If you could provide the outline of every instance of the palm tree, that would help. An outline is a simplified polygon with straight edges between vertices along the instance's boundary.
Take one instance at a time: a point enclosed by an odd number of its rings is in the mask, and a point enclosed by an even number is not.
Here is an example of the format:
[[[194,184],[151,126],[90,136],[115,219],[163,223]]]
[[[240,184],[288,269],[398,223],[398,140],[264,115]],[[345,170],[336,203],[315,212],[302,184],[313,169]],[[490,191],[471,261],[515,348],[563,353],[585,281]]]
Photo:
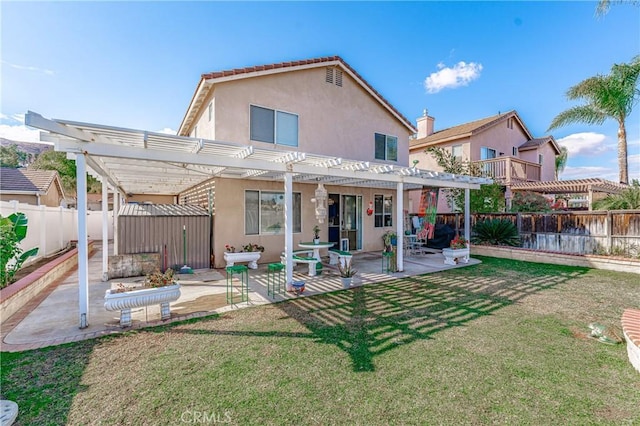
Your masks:
[[[610,0],[599,0],[598,4],[596,8],[596,16],[601,17],[607,14],[610,8],[612,1]],[[621,3],[619,4],[625,3],[629,4],[636,5],[640,4],[640,2],[636,0],[614,0],[615,3]]]
[[[560,153],[555,158],[555,180],[558,180],[559,174],[563,172],[566,166],[568,158],[568,149],[564,146],[560,146]]]
[[[569,100],[581,99],[585,101],[584,105],[576,106],[558,114],[552,121],[548,130],[574,123],[601,124],[607,119],[615,119],[618,123],[618,153],[619,179],[621,183],[628,184],[628,176],[627,144],[625,122],[640,97],[640,91],[637,86],[640,78],[640,54],[627,64],[614,64],[609,75],[599,75],[587,79],[570,88],[566,93]]]
[[[636,209],[640,209],[640,183],[634,179],[633,184],[618,194],[611,194],[604,198],[595,202],[593,206],[594,210],[615,210]]]

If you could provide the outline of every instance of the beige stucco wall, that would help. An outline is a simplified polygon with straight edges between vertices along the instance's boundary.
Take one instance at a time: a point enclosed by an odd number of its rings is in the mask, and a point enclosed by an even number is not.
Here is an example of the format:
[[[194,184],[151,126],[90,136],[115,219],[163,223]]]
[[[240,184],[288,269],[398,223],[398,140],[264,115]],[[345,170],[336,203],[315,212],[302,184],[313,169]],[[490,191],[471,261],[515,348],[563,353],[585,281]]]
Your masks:
[[[41,196],[40,201],[41,205],[44,205],[52,207],[59,207],[62,200],[62,195],[56,184],[52,184],[47,193]]]
[[[265,252],[261,255],[260,263],[279,262],[281,253],[284,249],[284,234],[274,235],[245,235],[244,227],[244,198],[245,190],[260,190],[285,191],[283,182],[277,182],[254,180],[224,179],[216,179],[216,187],[215,200],[216,212],[214,220],[214,236],[215,240],[214,251],[216,268],[220,268],[225,266],[223,254],[225,243],[236,247],[236,251],[240,251],[243,245],[253,243],[265,246]],[[362,238],[363,246],[362,251],[372,251],[383,250],[382,237],[386,230],[396,230],[397,212],[395,206],[396,190],[360,188],[326,185],[327,192],[346,195],[362,195],[363,210],[367,208],[369,201],[374,201],[374,194],[390,195],[394,196],[393,219],[393,227],[374,228],[374,216],[368,216],[363,212],[362,223]],[[314,204],[310,201],[313,197],[317,185],[293,183],[293,192],[301,192],[302,224],[301,232],[293,234],[294,249],[298,249],[297,244],[302,241],[310,241],[313,237],[312,228],[317,224],[321,227],[320,238],[325,242],[328,238],[328,225],[326,220],[324,224],[318,224],[315,218]],[[406,210],[408,201],[406,195],[404,201]]]
[[[15,200],[21,203],[29,204],[34,205],[38,205],[37,197],[36,195],[18,194],[4,193],[0,192],[0,201],[10,201]]]
[[[543,154],[543,163],[541,167],[541,181],[551,181],[555,180],[555,151],[553,147],[550,143],[546,143],[541,146],[537,147],[537,149],[533,149],[521,152],[521,159],[533,163],[538,164],[538,155]]]
[[[496,158],[502,152],[504,156],[512,156],[512,147],[518,147],[527,141],[528,137],[521,127],[514,121],[513,129],[507,128],[507,120],[506,120],[471,137],[471,146],[470,157],[471,161],[477,161],[481,159],[481,147],[488,147],[496,150]]]
[[[237,80],[217,84],[202,108],[197,123],[199,137],[272,148],[274,144],[250,140],[250,104],[298,115],[299,147],[281,146],[274,145],[276,149],[299,151],[365,161],[381,161],[374,158],[374,132],[398,137],[398,161],[389,163],[404,166],[409,165],[408,140],[411,131],[344,72],[342,88],[325,82],[325,67],[317,68]],[[214,101],[214,119],[208,122],[208,103]]]

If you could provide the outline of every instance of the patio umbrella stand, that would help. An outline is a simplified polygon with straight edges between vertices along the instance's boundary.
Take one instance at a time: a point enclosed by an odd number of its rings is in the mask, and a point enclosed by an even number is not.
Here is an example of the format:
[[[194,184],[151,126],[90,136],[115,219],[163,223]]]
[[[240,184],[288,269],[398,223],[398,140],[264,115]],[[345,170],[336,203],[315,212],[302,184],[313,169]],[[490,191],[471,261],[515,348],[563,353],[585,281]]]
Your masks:
[[[187,256],[186,235],[186,225],[183,225],[183,258],[184,266],[181,267],[179,271],[180,274],[193,274],[193,270],[191,267],[187,266]]]

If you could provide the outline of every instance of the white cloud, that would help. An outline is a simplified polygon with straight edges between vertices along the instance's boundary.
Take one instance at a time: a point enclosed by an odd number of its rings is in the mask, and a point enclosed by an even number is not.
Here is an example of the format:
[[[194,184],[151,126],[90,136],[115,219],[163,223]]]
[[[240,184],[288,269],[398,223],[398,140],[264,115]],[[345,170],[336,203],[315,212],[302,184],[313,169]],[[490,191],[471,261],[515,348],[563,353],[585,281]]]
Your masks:
[[[35,130],[29,129],[24,125],[14,125],[0,124],[0,137],[19,142],[40,142],[40,130]]]
[[[582,155],[590,155],[588,156],[598,155],[611,150],[611,146],[606,144],[606,137],[605,135],[593,132],[584,132],[572,134],[557,140],[560,145],[567,148],[569,156]]]
[[[567,166],[561,174],[561,180],[581,179],[590,178],[601,178],[617,182],[619,177],[617,169],[618,168],[597,166],[581,166],[575,167]]]
[[[8,62],[3,60],[2,63],[7,65],[12,68],[20,70],[23,70],[31,72],[48,75],[54,75],[55,73],[54,71],[47,69],[31,66],[16,64]]]
[[[425,79],[424,84],[428,93],[436,93],[446,88],[455,88],[468,85],[472,81],[478,79],[483,68],[481,64],[472,62],[467,64],[462,60],[450,68],[441,63],[437,65],[439,71],[432,73]]]
[[[162,129],[157,131],[157,133],[161,133],[171,135],[176,135],[177,133],[177,131],[167,127],[166,127]]]

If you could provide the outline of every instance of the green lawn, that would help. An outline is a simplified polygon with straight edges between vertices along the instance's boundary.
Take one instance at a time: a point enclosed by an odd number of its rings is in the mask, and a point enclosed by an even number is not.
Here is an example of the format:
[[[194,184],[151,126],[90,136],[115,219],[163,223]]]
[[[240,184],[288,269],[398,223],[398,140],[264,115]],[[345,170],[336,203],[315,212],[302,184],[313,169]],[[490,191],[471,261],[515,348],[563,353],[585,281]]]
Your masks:
[[[619,321],[623,308],[640,306],[640,281],[637,275],[481,257],[483,263],[479,265],[237,311],[218,316],[52,348],[16,354],[2,353],[1,395],[20,404],[19,424],[242,424],[386,425],[391,424],[640,424],[640,375],[628,362],[625,344],[607,345],[588,337],[588,323],[600,322],[620,334]]]

